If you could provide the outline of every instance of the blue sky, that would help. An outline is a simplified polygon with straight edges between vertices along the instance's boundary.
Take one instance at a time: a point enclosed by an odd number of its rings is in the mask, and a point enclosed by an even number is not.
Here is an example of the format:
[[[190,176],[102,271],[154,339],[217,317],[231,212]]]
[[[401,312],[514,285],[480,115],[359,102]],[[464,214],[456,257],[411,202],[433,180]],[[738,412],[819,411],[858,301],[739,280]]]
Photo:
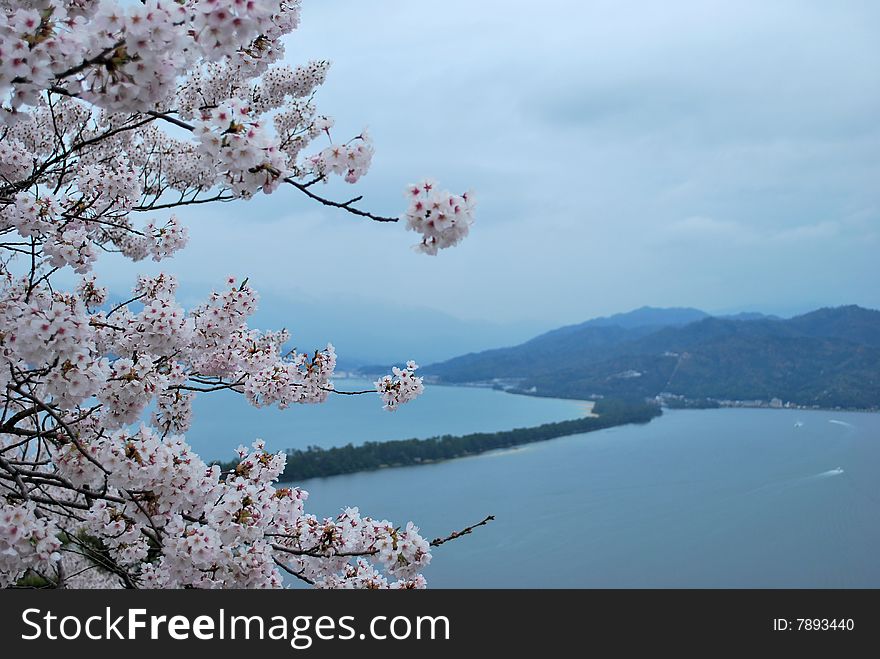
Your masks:
[[[417,237],[400,227],[374,224],[313,205],[290,189],[251,202],[180,213],[191,227],[191,245],[165,269],[179,272],[194,293],[209,289],[229,273],[247,275],[265,298],[263,319],[285,324],[308,341],[343,338],[358,356],[368,357],[367,337],[376,344],[375,358],[423,345],[430,358],[524,339],[532,332],[640,306],[695,306],[711,312],[754,310],[790,314],[816,307],[852,303],[880,308],[880,37],[880,4],[875,2],[697,1],[647,2],[400,1],[304,0],[303,26],[289,41],[289,61],[328,57],[334,64],[317,100],[321,111],[337,118],[336,136],[344,140],[369,126],[377,149],[371,174],[355,187],[331,184],[322,192],[346,198],[356,191],[373,211],[394,215],[404,210],[403,186],[428,174],[453,191],[477,190],[478,221],[466,243],[432,258],[408,250]],[[129,270],[114,266],[107,276],[128,277]]]

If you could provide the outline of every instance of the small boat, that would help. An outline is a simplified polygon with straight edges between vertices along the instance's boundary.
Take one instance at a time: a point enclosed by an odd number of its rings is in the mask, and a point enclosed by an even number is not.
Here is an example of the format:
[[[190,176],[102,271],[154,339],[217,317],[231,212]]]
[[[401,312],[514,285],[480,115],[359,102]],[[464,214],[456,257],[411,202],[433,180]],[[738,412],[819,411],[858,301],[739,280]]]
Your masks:
[[[835,469],[831,470],[831,472],[829,473],[836,474],[840,474],[844,473],[844,471],[842,467],[836,467]]]
[[[801,421],[797,421],[794,425],[795,428],[799,428],[803,426],[803,424]]]

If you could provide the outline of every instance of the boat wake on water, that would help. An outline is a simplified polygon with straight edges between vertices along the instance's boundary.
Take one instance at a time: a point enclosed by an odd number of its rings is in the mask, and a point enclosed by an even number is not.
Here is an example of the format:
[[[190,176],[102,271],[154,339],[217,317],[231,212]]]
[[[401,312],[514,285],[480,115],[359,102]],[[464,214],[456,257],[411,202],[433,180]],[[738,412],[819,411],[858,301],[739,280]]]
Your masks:
[[[843,467],[836,467],[836,468],[822,472],[811,477],[808,477],[808,479],[817,479],[830,477],[845,474]]]
[[[766,484],[753,489],[745,493],[748,495],[756,494],[770,490],[780,491],[785,490],[812,482],[823,480],[845,474],[844,469],[840,466],[815,474],[782,480]]]

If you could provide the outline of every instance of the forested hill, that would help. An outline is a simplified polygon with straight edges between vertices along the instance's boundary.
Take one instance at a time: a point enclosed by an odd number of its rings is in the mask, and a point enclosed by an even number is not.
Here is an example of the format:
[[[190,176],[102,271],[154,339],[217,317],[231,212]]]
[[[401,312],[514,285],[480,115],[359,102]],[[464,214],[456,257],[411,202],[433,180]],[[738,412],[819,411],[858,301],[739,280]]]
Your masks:
[[[750,314],[733,317],[713,317],[693,309],[644,309],[551,331],[521,345],[467,355],[426,367],[423,373],[445,383],[493,383],[513,390],[547,396],[582,398],[605,396],[630,398],[653,397],[663,392],[691,399],[766,400],[777,398],[800,405],[829,407],[874,408],[880,406],[880,311],[853,306],[821,309],[789,319]]]

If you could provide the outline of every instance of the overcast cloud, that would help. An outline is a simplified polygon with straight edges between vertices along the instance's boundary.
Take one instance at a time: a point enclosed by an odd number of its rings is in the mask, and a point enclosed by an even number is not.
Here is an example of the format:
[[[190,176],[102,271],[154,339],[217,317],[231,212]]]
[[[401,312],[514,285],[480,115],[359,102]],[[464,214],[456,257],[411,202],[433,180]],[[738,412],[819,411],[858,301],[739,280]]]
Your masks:
[[[404,185],[428,174],[456,192],[472,188],[479,194],[478,222],[466,243],[432,258],[408,250],[417,237],[400,226],[374,224],[313,205],[290,189],[253,202],[186,212],[192,245],[167,268],[207,289],[232,272],[250,276],[256,287],[296,318],[296,302],[306,299],[315,310],[342,294],[342,304],[390,310],[389,318],[412,306],[471,321],[502,323],[521,330],[556,326],[640,306],[695,306],[710,311],[756,310],[791,313],[819,306],[855,303],[880,308],[880,124],[880,4],[875,2],[693,1],[664,2],[304,0],[303,25],[288,47],[291,62],[327,57],[335,63],[317,99],[322,111],[337,118],[336,137],[346,139],[368,125],[378,148],[371,174],[355,188],[370,209],[395,216],[404,208]],[[322,191],[351,197],[351,186],[331,185]]]

